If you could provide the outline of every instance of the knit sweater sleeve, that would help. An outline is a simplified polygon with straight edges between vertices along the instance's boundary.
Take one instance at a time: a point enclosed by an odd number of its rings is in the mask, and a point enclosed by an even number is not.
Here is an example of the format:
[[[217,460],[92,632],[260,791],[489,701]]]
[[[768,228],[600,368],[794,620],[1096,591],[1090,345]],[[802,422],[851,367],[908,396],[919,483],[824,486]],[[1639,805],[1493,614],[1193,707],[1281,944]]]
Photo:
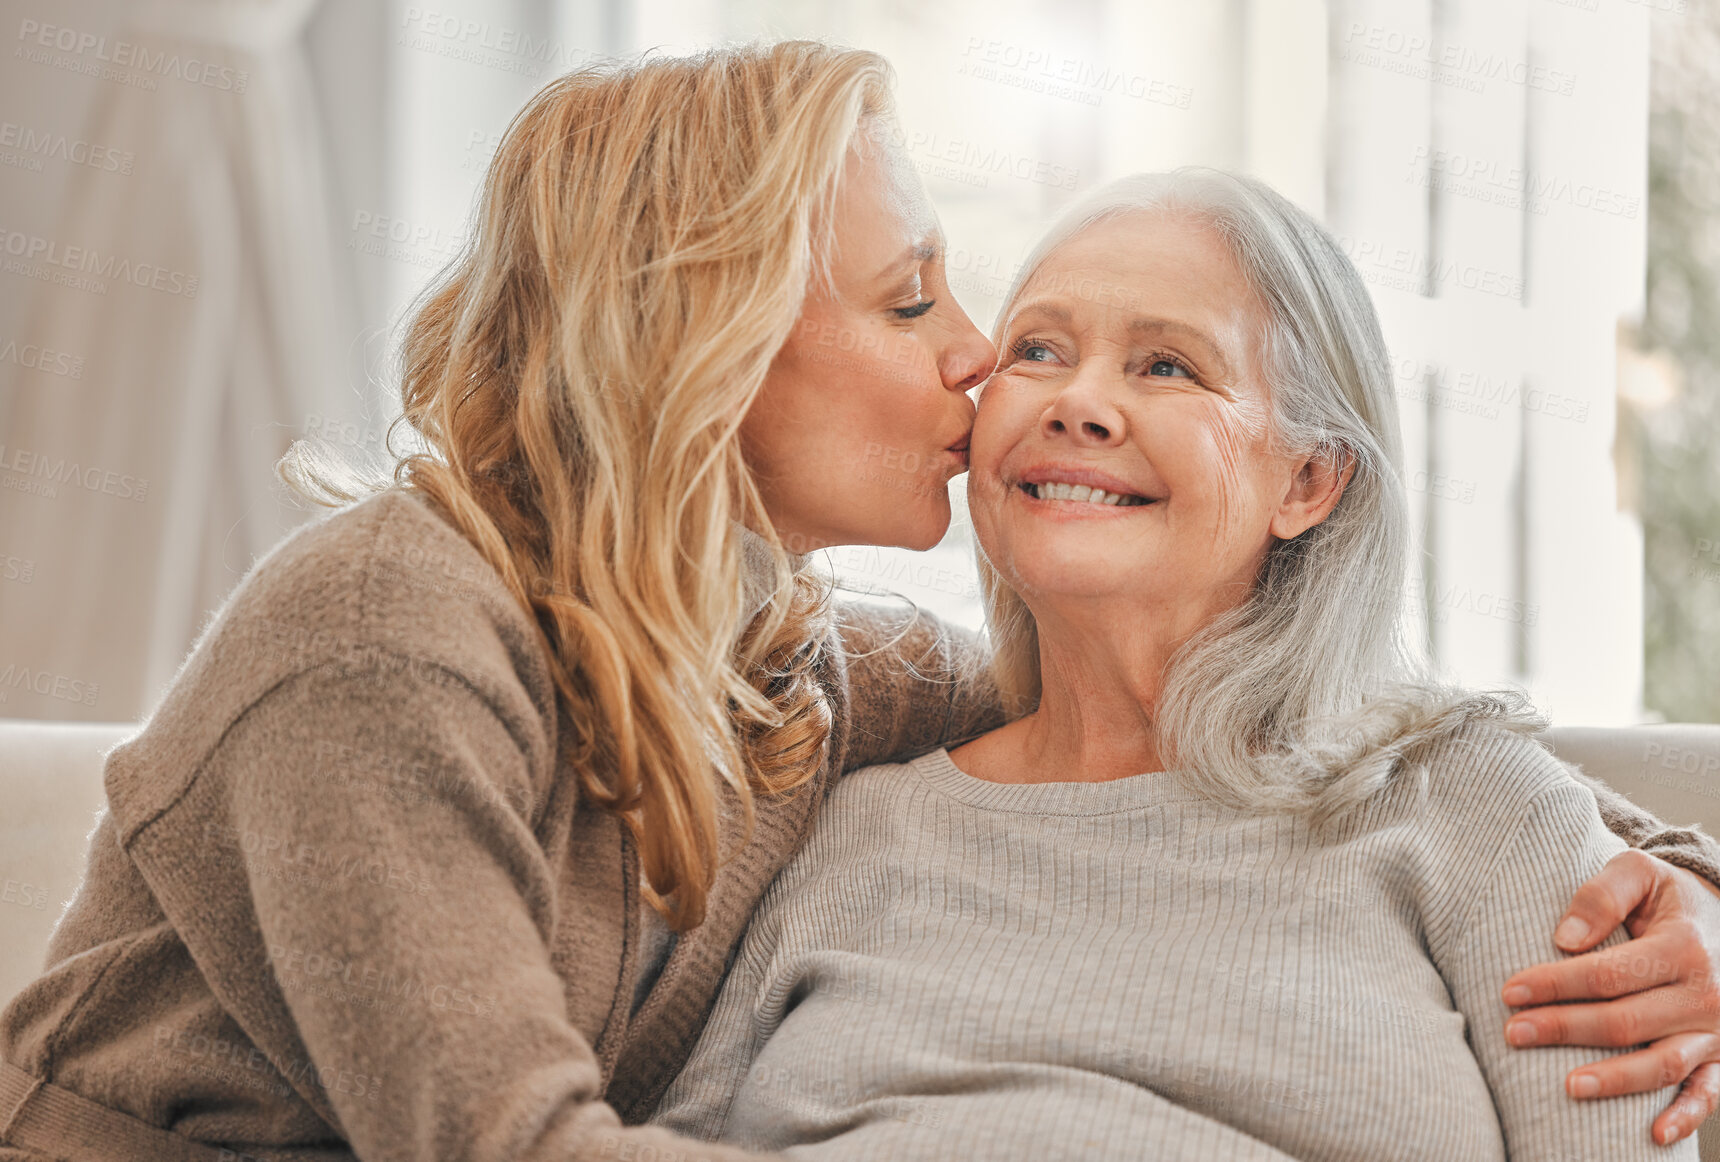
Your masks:
[[[1625,1051],[1569,1047],[1512,1048],[1505,1040],[1504,1027],[1510,1013],[1498,995],[1501,982],[1524,965],[1561,958],[1551,938],[1551,920],[1562,912],[1574,890],[1624,846],[1603,824],[1588,790],[1563,777],[1533,796],[1522,810],[1511,812],[1500,802],[1502,824],[1513,814],[1490,858],[1475,858],[1459,877],[1470,882],[1454,894],[1460,903],[1446,937],[1431,940],[1434,959],[1466,1021],[1472,1049],[1492,1092],[1511,1159],[1515,1162],[1560,1162],[1572,1158],[1695,1160],[1694,1140],[1667,1149],[1654,1144],[1647,1130],[1653,1118],[1672,1099],[1673,1087],[1600,1102],[1576,1102],[1565,1095],[1563,1080],[1572,1068]],[[1622,942],[1620,931],[1606,945]]]
[[[241,946],[231,959],[241,977],[278,992],[292,1020],[264,1049],[275,1059],[309,1062],[294,1084],[365,1160],[523,1162],[650,1156],[737,1162],[750,1154],[683,1141],[658,1128],[625,1126],[603,1099],[600,1067],[592,1047],[571,1023],[549,942],[578,938],[555,930],[558,885],[529,818],[536,787],[518,728],[457,674],[431,666],[389,667],[377,662],[361,667],[320,667],[292,676],[261,698],[229,729],[199,775],[230,795],[225,824],[210,842],[239,845],[256,931],[234,937]],[[353,792],[354,772],[378,762],[410,763],[426,796]],[[319,1080],[344,1076],[372,1078],[366,1093]]]
[[[987,657],[980,635],[944,622],[922,610],[897,608],[873,603],[845,602],[838,604],[838,626],[846,660],[851,702],[851,732],[845,762],[846,769],[903,761],[941,746],[953,746],[1003,725],[1009,719],[987,665]]]

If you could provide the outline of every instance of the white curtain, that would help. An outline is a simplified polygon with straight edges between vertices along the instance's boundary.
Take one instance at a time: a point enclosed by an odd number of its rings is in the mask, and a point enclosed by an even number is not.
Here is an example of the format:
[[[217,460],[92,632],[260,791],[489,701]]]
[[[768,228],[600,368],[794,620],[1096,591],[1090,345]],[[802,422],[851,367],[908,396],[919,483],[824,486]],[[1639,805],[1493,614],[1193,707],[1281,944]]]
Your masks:
[[[168,683],[206,617],[258,555],[310,514],[288,501],[272,466],[295,436],[327,422],[355,424],[363,413],[360,388],[349,381],[355,293],[330,218],[324,144],[303,46],[305,28],[320,0],[179,0],[129,8],[103,50],[131,79],[103,78],[85,139],[123,143],[136,157],[136,172],[125,182],[87,168],[71,177],[55,237],[61,269],[95,284],[38,283],[25,331],[45,348],[84,353],[83,375],[49,390],[20,382],[0,396],[0,441],[11,477],[0,494],[0,525],[9,552],[40,561],[30,586],[11,586],[0,601],[0,665],[33,671],[30,682],[9,684],[0,716],[125,719],[143,714]]]

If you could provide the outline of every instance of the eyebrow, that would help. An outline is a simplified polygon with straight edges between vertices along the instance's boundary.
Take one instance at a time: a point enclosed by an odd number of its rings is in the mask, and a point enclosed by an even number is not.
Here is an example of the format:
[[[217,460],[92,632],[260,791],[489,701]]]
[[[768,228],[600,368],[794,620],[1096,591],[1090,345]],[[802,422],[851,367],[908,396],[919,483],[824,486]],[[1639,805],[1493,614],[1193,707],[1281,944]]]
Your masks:
[[[1227,378],[1230,373],[1229,365],[1218,346],[1207,333],[1196,327],[1177,320],[1138,315],[1127,322],[1126,327],[1131,336],[1138,337],[1165,334],[1175,335],[1198,346],[1205,358],[1212,362],[1221,376]],[[1048,322],[1066,327],[1072,325],[1073,317],[1068,307],[1054,300],[1032,300],[1012,313],[1009,322],[1009,330],[1013,330],[1021,316],[1032,314],[1044,317]]]
[[[930,238],[914,243],[895,260],[881,270],[874,276],[876,281],[882,281],[906,269],[934,260],[941,252],[941,239]]]
[[[1013,328],[1019,318],[1024,315],[1033,314],[1043,315],[1048,321],[1059,325],[1068,326],[1072,324],[1072,316],[1068,309],[1055,301],[1043,300],[1030,300],[1029,302],[1015,309],[1009,317],[1009,327]]]

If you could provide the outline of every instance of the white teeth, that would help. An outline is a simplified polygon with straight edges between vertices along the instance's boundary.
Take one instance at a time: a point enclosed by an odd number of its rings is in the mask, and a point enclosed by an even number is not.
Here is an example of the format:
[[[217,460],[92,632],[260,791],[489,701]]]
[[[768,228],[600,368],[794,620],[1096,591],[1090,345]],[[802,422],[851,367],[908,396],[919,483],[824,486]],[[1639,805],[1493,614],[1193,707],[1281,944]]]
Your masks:
[[[1075,501],[1112,506],[1140,506],[1150,502],[1144,497],[1123,495],[1084,485],[1073,485],[1057,482],[1049,482],[1038,484],[1028,484],[1027,488],[1037,499]]]

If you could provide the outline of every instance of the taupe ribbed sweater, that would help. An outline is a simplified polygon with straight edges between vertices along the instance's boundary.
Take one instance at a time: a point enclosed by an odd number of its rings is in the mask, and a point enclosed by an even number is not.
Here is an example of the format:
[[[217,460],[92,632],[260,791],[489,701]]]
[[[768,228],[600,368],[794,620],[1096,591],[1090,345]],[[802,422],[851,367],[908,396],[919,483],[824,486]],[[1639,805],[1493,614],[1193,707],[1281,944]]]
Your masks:
[[[638,1126],[687,1057],[756,900],[798,846],[835,770],[907,757],[994,727],[1003,720],[990,687],[952,678],[978,646],[932,622],[849,608],[819,676],[836,717],[830,761],[801,795],[759,802],[754,839],[718,875],[705,923],[681,940],[637,1012],[630,1003],[642,956],[638,859],[616,819],[587,805],[556,755],[562,728],[533,625],[483,558],[420,499],[390,491],[292,536],[257,565],[212,622],[141,735],[112,754],[105,773],[109,807],[95,834],[85,880],[52,939],[46,971],[0,1014],[0,1057],[40,1078],[154,1125],[274,1162],[338,1159],[503,1162],[678,1155],[665,1130]],[[1720,880],[1720,851],[1607,795],[1608,822],[1629,841]],[[701,1147],[686,1157],[735,1158],[734,1151]],[[29,1156],[0,1146],[0,1162]]]
[[[215,618],[144,731],[107,761],[108,809],[95,835],[85,880],[51,941],[47,970],[0,1014],[0,1057],[62,1087],[160,1127],[262,1158],[517,1162],[605,1158],[672,1141],[663,1130],[622,1125],[643,1118],[686,1057],[757,897],[798,845],[834,771],[982,732],[1002,720],[992,695],[954,680],[952,664],[973,647],[929,620],[846,606],[819,675],[836,718],[829,763],[794,797],[759,800],[753,841],[719,872],[704,923],[679,941],[642,1007],[629,1005],[642,954],[638,856],[615,817],[582,804],[578,784],[558,762],[555,695],[532,624],[486,561],[420,498],[389,491],[294,535],[258,564]],[[730,816],[723,849],[738,848],[739,820]],[[749,585],[760,582],[760,557],[749,551]]]
[[[1586,1104],[1565,1097],[1564,1074],[1606,1050],[1508,1048],[1501,983],[1524,965],[1559,957],[1550,932],[1574,890],[1625,846],[1602,825],[1592,794],[1541,746],[1493,727],[1473,728],[1427,756],[1428,791],[1405,778],[1340,827],[1319,833],[1295,817],[1238,813],[1199,797],[1162,772],[1102,783],[994,784],[964,774],[941,748],[908,764],[857,771],[832,791],[806,844],[763,898],[703,1036],[653,1121],[690,1135],[819,1162],[1104,1159],[1448,1162],[1696,1159],[1694,1139],[1667,1150],[1652,1144],[1648,1126],[1672,1090]]]

